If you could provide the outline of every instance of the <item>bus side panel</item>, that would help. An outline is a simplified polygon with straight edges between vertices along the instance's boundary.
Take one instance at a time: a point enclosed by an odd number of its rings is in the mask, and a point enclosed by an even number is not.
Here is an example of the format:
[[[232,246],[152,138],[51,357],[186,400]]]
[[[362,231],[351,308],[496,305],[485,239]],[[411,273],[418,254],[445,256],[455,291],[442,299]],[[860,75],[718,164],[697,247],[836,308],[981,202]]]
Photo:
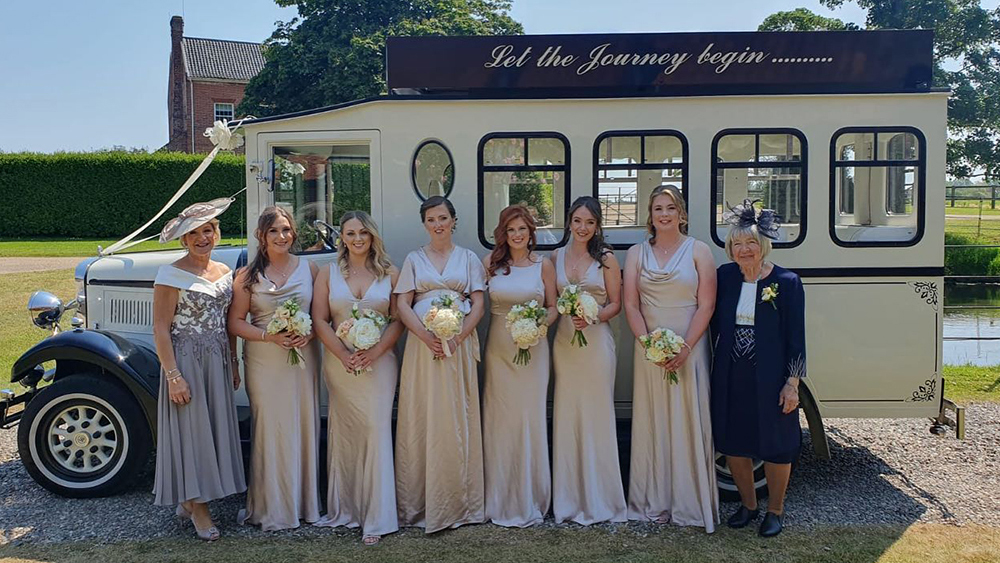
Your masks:
[[[937,291],[941,279],[909,280],[876,280],[806,280],[806,315],[808,382],[824,417],[906,417],[933,416],[937,414],[942,391],[940,371],[941,311]]]

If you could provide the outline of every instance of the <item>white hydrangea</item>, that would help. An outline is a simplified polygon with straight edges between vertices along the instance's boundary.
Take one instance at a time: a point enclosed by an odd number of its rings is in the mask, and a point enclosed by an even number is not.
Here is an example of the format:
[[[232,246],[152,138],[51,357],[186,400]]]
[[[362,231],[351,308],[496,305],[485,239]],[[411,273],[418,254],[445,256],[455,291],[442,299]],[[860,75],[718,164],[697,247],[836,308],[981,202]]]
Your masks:
[[[540,330],[541,326],[531,319],[523,318],[517,320],[511,324],[509,330],[514,341],[520,349],[527,349],[537,345],[543,335],[544,331]]]

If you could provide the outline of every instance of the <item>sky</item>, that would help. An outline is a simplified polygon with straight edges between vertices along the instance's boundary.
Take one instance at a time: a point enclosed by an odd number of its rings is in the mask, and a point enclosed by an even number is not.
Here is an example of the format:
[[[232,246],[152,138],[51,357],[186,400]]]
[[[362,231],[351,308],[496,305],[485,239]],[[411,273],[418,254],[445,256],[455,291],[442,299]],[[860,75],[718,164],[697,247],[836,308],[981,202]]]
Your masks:
[[[167,142],[167,86],[170,45],[169,20],[174,14],[185,17],[185,36],[261,42],[270,36],[278,20],[289,20],[297,14],[294,8],[280,8],[271,0],[54,0],[35,2],[3,0],[0,4],[0,143],[0,152],[86,151],[116,147],[158,149]],[[530,34],[710,31],[753,31],[768,14],[803,6],[821,14],[863,24],[864,12],[851,3],[832,13],[816,0],[561,0],[514,0],[512,15]]]

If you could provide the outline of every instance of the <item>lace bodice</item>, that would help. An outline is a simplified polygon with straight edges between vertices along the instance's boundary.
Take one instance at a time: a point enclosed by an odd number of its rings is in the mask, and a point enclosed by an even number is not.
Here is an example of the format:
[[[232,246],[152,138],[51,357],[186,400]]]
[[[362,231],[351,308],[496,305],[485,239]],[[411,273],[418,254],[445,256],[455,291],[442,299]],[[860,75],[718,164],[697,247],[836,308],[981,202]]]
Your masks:
[[[170,286],[179,289],[179,296],[170,331],[172,337],[194,337],[198,338],[226,336],[226,321],[227,311],[232,298],[232,271],[226,274],[214,282],[173,266],[168,265],[160,267],[154,284]]]

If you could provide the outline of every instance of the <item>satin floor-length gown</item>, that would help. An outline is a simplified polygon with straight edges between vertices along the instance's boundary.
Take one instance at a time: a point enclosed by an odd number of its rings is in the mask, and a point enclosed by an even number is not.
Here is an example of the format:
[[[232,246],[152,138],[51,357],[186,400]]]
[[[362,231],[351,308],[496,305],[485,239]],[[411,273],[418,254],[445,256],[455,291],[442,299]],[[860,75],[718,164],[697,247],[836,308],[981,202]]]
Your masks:
[[[398,365],[395,353],[390,349],[374,361],[370,371],[357,374],[347,370],[336,356],[327,350],[324,354],[323,371],[329,394],[327,444],[328,481],[327,496],[327,513],[316,525],[331,526],[361,527],[364,536],[380,536],[398,531],[391,427],[393,403],[398,375]],[[389,318],[390,310],[391,278],[387,275],[372,282],[360,299],[354,296],[336,262],[330,265],[329,304],[334,328],[351,317],[352,308],[356,305],[360,311],[371,309]],[[343,343],[353,352],[351,344]]]
[[[235,400],[229,342],[226,327],[226,311],[231,301],[233,276],[229,272],[214,282],[171,265],[164,265],[159,268],[154,284],[179,289],[178,302],[170,329],[170,338],[178,369],[189,386],[191,399],[186,405],[177,405],[170,400],[167,381],[160,381],[157,407],[158,430],[154,486],[155,505],[174,505],[188,501],[204,503],[246,490]]]
[[[613,396],[616,367],[616,348],[611,328],[607,322],[590,325],[583,331],[589,345],[578,347],[570,343],[575,330],[571,318],[561,316],[552,349],[555,378],[553,417],[553,511],[556,522],[572,521],[585,525],[606,521],[625,522],[627,513],[619,460]],[[595,260],[579,280],[568,280],[565,267],[565,249],[558,251],[556,262],[557,289],[560,293],[568,284],[575,283],[592,295],[602,307],[608,301],[603,270]]]
[[[303,359],[301,365],[289,365],[288,350],[269,342],[247,341],[244,348],[246,384],[251,410],[251,451],[249,483],[246,508],[239,516],[239,521],[261,526],[264,531],[297,528],[302,520],[312,523],[320,519],[318,479],[319,464],[318,443],[319,422],[318,389],[319,356],[313,342],[298,350]],[[300,257],[298,264],[284,285],[279,288],[262,274],[252,289],[250,305],[251,324],[260,329],[266,328],[276,309],[289,298],[297,297],[302,310],[309,312],[312,298],[313,282],[309,263]]]
[[[711,426],[710,399],[710,351],[707,333],[693,347],[685,363],[677,372],[678,383],[671,384],[661,368],[646,360],[643,348],[637,344],[634,353],[634,381],[632,423],[632,440],[629,487],[629,518],[635,520],[667,520],[675,525],[704,527],[707,533],[713,532],[718,521],[718,500]],[[698,274],[694,260],[695,238],[687,238],[663,267],[658,266],[655,254],[649,242],[642,242],[638,276],[640,309],[649,331],[659,328],[668,328],[683,338],[697,309]]]
[[[513,306],[535,300],[544,308],[545,289],[540,258],[538,263],[522,267],[511,266],[509,274],[504,274],[502,266],[488,282],[491,317],[485,352],[485,382],[483,406],[483,432],[487,518],[493,523],[504,526],[523,527],[541,523],[549,509],[551,498],[551,478],[547,439],[546,406],[550,365],[549,345],[547,337],[530,349],[530,362],[524,366],[513,364],[519,350],[506,326],[506,316]]]
[[[455,351],[452,356],[436,360],[431,350],[418,338],[410,334],[406,341],[401,371],[398,404],[396,450],[396,484],[398,513],[401,526],[423,527],[429,533],[485,520],[483,458],[477,366],[480,357],[478,336],[475,331]],[[470,250],[455,246],[442,272],[438,272],[422,248],[410,253],[403,264],[394,292],[398,294],[414,291],[413,310],[421,320],[431,306],[433,299],[450,290],[464,296],[485,289],[485,270],[477,256]],[[466,298],[461,301],[464,311],[469,311],[470,302]]]

